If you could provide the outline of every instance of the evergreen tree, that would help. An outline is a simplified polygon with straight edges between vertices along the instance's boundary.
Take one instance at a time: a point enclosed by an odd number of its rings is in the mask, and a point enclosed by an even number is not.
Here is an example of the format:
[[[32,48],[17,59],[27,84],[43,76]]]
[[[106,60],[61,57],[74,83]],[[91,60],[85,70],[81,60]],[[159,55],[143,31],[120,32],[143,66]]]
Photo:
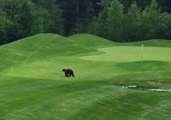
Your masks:
[[[171,0],[157,0],[159,4],[161,7],[162,11],[169,12],[171,12]]]
[[[167,39],[171,39],[171,14],[167,13],[163,13],[159,16],[160,22],[160,24],[158,24],[156,32],[156,38]]]
[[[124,36],[125,40],[130,41],[137,40],[141,39],[139,35],[141,33],[140,29],[139,31],[141,18],[142,17],[140,8],[137,6],[136,2],[134,2],[130,5],[132,6],[128,9],[128,13],[125,15],[124,28]]]
[[[108,17],[108,6],[106,3],[106,5],[103,9],[101,13],[99,14],[98,21],[97,31],[97,35],[104,37],[107,37],[108,35],[108,23],[107,25],[108,21],[107,23]]]
[[[34,4],[30,1],[26,0],[27,1],[24,1],[18,11],[17,21],[19,25],[20,33],[19,31],[20,37],[25,37],[29,35],[31,35],[31,31],[30,33],[31,29],[33,16],[32,15],[33,9],[35,8]]]
[[[33,11],[32,25],[31,28],[31,34],[35,34],[40,33],[48,32],[49,27],[48,27],[50,23],[50,20],[49,19],[50,15],[47,9],[40,7],[42,6],[37,6]]]
[[[59,6],[60,5],[54,4],[53,5],[52,3],[51,8],[48,9],[50,14],[49,19],[49,27],[48,32],[62,34],[63,32],[62,16],[62,11]]]
[[[6,23],[7,19],[4,12],[3,13],[2,9],[0,9],[0,44],[5,43],[7,42],[5,41],[7,36],[6,33]]]
[[[159,24],[161,24],[161,20],[160,17],[161,19],[160,15],[161,17],[161,12],[156,1],[157,0],[152,0],[151,4],[145,8],[145,9],[142,14],[143,15],[142,18],[141,31],[142,29],[142,39],[148,39],[155,38],[156,34],[156,30],[158,29]]]
[[[68,35],[82,32],[86,32],[98,35],[112,40],[121,41],[128,41],[141,40],[155,38],[164,38],[171,39],[171,22],[170,7],[171,3],[170,0],[106,0],[0,0],[0,43],[7,43],[24,37],[43,32],[47,32],[58,33]]]
[[[109,39],[117,41],[119,41],[123,40],[123,17],[124,19],[123,10],[123,5],[117,0],[113,0],[115,1],[112,1],[109,7],[108,12],[108,17],[107,21],[108,27],[108,33]]]
[[[94,11],[93,11],[92,6],[92,4],[93,6],[92,1],[88,0],[64,0],[64,2],[63,0],[61,4],[62,6],[63,11],[64,25],[64,31],[65,33],[63,34],[68,35],[72,33],[85,32],[86,32],[86,27],[88,23],[92,20],[92,15]]]
[[[17,23],[18,16],[18,12],[19,8],[21,5],[22,1],[20,0],[5,0],[4,2],[3,0],[3,5],[2,9],[4,12],[7,19],[6,18],[6,23],[8,23],[6,27],[6,36],[7,34],[6,40],[9,42],[13,41],[19,38],[19,30],[20,32],[18,21]]]

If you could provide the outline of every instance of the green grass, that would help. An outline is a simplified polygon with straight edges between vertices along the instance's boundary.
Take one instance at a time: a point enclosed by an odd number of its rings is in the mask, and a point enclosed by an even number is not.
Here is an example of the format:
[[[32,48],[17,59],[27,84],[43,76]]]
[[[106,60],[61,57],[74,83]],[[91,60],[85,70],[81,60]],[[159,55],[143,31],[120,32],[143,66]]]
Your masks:
[[[171,59],[170,55],[171,51],[171,42],[166,40],[153,40],[129,43],[116,43],[93,35],[85,34],[79,34],[68,37],[48,33],[46,34],[40,34],[23,39],[6,45],[0,46],[0,116],[0,120],[115,120],[171,120],[171,92],[152,92],[147,89],[155,88],[171,89]],[[61,70],[68,67],[69,68],[73,68],[75,72],[75,78],[65,78]],[[122,87],[129,85],[137,85],[138,89],[129,89]],[[142,51],[141,44],[145,44]]]
[[[87,60],[100,61],[107,61],[120,62],[137,61],[171,61],[171,55],[170,57],[171,50],[170,48],[154,47],[143,47],[127,46],[121,46],[117,47],[112,47],[102,48],[98,50],[101,51],[101,54],[97,55],[84,56],[80,58]]]

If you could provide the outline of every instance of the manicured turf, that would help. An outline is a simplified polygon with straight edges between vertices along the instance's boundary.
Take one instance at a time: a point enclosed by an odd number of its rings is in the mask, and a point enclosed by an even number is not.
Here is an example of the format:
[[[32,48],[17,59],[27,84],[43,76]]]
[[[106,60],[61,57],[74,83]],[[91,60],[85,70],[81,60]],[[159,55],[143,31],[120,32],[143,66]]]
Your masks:
[[[171,50],[170,48],[154,47],[145,47],[125,46],[122,46],[118,47],[111,47],[99,49],[102,53],[98,55],[84,56],[80,58],[87,60],[100,61],[123,62],[134,61],[171,61],[171,55],[170,57]]]
[[[154,40],[131,43],[115,43],[99,37],[87,34],[79,34],[68,37],[64,37],[56,34],[40,34],[38,35],[32,36],[7,45],[0,46],[0,120],[171,120],[171,92],[153,92],[148,90],[153,89],[171,89],[171,59],[170,55],[171,51],[171,42],[166,40]],[[65,78],[61,70],[68,67],[69,68],[73,68],[75,72],[75,77]],[[135,85],[138,87],[130,90],[124,86]],[[140,45],[144,45],[143,49]]]

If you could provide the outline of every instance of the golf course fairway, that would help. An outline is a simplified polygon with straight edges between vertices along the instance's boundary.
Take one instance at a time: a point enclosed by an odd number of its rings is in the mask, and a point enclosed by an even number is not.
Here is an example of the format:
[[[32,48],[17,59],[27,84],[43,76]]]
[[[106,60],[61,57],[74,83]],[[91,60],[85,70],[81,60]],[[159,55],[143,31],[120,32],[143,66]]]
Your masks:
[[[94,35],[86,34],[78,34],[67,37],[55,34],[47,33],[32,36],[4,45],[0,46],[0,120],[171,120],[171,54],[171,41],[169,40],[156,39],[129,43],[119,43],[110,41]],[[65,77],[62,71],[63,68],[73,68],[76,77]]]

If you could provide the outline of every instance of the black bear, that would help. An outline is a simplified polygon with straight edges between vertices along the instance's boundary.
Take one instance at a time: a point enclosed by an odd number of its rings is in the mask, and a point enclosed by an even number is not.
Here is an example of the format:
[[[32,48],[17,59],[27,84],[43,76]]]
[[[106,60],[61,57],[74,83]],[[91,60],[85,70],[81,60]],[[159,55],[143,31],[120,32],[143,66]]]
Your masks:
[[[74,77],[74,73],[72,69],[62,69],[62,70],[64,73],[66,77],[70,77],[70,76]]]

